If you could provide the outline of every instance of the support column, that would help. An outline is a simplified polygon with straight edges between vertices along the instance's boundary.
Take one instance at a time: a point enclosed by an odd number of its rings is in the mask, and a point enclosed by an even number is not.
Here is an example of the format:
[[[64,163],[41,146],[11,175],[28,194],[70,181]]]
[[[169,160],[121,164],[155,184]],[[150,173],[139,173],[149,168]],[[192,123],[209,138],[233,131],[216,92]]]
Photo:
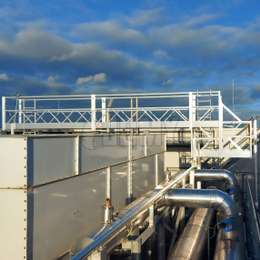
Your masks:
[[[221,155],[223,151],[223,106],[221,92],[219,91],[218,97],[219,113],[219,137],[218,135],[219,139],[219,155],[221,158]]]
[[[74,140],[74,173],[75,175],[79,175],[79,167],[80,169],[79,164],[80,164],[79,161],[79,136],[76,136]]]
[[[18,123],[21,124],[22,122],[22,101],[20,98],[18,101]]]
[[[254,174],[255,192],[255,203],[257,209],[259,206],[259,202],[258,195],[259,197],[258,178],[258,155],[257,138],[257,120],[254,120],[253,123],[253,138],[254,142],[253,145],[253,149],[254,167]]]
[[[190,133],[191,151],[191,157],[193,158],[195,157],[197,152],[196,151],[196,144],[194,140],[193,131],[193,124],[196,120],[196,97],[193,92],[189,92],[189,123]]]
[[[96,95],[91,95],[91,128],[94,132],[96,129]]]
[[[128,183],[127,181],[128,185],[128,202],[129,204],[132,200],[133,195],[132,178],[132,162],[133,158],[132,149],[133,136],[131,135],[129,135],[128,144]]]
[[[159,176],[158,161],[159,159],[158,154],[155,154],[155,187],[159,185]]]
[[[6,129],[6,98],[4,95],[2,98],[2,130],[5,131]]]

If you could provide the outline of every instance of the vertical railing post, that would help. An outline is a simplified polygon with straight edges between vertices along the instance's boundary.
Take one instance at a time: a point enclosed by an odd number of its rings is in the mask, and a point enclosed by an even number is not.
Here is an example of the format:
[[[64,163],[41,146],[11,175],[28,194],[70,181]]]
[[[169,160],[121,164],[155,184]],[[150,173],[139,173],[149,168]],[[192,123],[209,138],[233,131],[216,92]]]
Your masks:
[[[106,172],[106,198],[104,206],[105,211],[104,212],[104,223],[107,224],[111,223],[112,217],[112,209],[113,209],[111,201],[111,168],[112,167],[108,166]]]
[[[255,203],[257,210],[259,206],[258,193],[259,190],[258,185],[258,158],[257,135],[257,122],[256,118],[253,122],[253,149],[254,167],[254,174],[255,194]]]
[[[218,120],[219,126],[219,154],[220,156],[223,152],[223,105],[221,93],[219,90],[218,97],[218,105],[219,109],[218,113],[219,117],[219,122]]]
[[[133,160],[133,153],[132,149],[133,137],[132,135],[129,135],[128,144],[128,183],[128,202],[130,203],[132,201],[133,193],[133,187],[132,174],[132,170],[133,164],[132,166]]]
[[[193,92],[189,92],[189,123],[190,133],[191,151],[191,156],[194,157],[195,155],[196,143],[194,146],[193,126],[193,124],[196,119],[196,97]]]
[[[22,122],[22,99],[18,99],[18,123],[21,124]]]
[[[102,123],[106,123],[107,121],[107,115],[106,102],[106,98],[104,97],[101,98],[102,113]]]
[[[111,168],[112,167],[108,166],[106,171],[107,177],[107,184],[106,197],[107,199],[111,199]]]
[[[2,130],[5,131],[6,129],[6,98],[4,95],[2,98]]]
[[[36,125],[37,121],[37,110],[36,112],[37,106],[36,100],[35,98],[33,102],[34,104],[34,122]]]
[[[193,125],[196,120],[196,96],[193,92],[189,92],[189,114],[190,134],[191,152],[192,162],[192,166],[195,166],[198,154],[197,147],[197,142],[195,139],[195,137],[193,131]],[[195,184],[195,182],[194,171],[192,170],[189,175],[189,183],[192,188],[194,188]]]
[[[91,95],[91,128],[94,132],[96,129],[96,95]]]

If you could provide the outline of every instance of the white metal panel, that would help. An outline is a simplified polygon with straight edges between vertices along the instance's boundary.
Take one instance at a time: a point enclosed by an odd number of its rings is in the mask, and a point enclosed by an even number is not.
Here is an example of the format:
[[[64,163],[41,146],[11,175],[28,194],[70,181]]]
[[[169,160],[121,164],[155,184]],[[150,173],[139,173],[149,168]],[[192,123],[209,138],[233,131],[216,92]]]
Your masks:
[[[147,139],[148,151],[148,155],[151,154],[158,153],[164,151],[165,147],[164,146],[164,135],[160,134],[151,134],[153,135],[148,135]]]
[[[137,198],[144,194],[155,187],[155,160],[154,155],[150,157],[144,158],[139,160],[133,161],[133,172],[132,170],[133,178],[133,194],[134,198]]]
[[[144,136],[133,136],[132,141],[133,139],[132,147],[132,151],[133,159],[137,159],[138,158],[143,157],[145,156],[145,152],[144,150],[145,146],[144,141]]]
[[[112,167],[111,170],[111,194],[112,204],[115,212],[122,210],[126,203],[128,195],[127,189],[128,171],[128,165],[127,163],[122,165]]]
[[[165,181],[164,163],[164,154],[162,153],[163,154],[159,154],[158,157],[158,182],[159,184],[163,182],[164,181]]]
[[[28,168],[30,173],[29,177],[31,180],[31,184],[35,185],[74,175],[75,167],[74,165],[75,161],[75,152],[74,137],[59,137],[31,137],[28,141]]]
[[[26,252],[27,248],[26,244],[27,222],[27,204],[26,200],[27,196],[26,191],[22,189],[0,189],[0,203],[1,207],[0,220],[0,260],[22,260],[26,259]]]
[[[0,188],[19,188],[27,186],[27,165],[26,161],[27,157],[27,142],[26,138],[22,137],[0,137],[0,156],[1,160],[0,167]]]
[[[35,188],[33,192],[33,231],[33,258],[38,260],[55,259],[71,248],[77,247],[77,244],[80,244],[82,239],[87,237],[96,232],[101,228],[104,222],[104,208],[106,180],[106,171],[101,171],[89,174],[79,175],[72,178]]]
[[[128,160],[128,141],[126,136],[112,135],[114,136],[101,136],[85,137],[81,137],[80,146],[80,172],[82,173],[100,168],[105,167],[109,165]]]

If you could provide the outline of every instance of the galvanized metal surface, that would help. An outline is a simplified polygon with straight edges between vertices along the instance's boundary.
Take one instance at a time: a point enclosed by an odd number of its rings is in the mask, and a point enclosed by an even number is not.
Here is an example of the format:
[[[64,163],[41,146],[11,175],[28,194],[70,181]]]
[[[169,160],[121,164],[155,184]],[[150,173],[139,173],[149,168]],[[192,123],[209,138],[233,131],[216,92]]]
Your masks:
[[[224,192],[220,190],[214,189],[173,189],[167,193],[164,197],[165,203],[171,205],[187,207],[196,208],[213,208],[220,211],[223,215],[224,218],[229,218],[231,217],[236,218],[237,214],[238,214],[235,202],[233,201],[231,196]]]
[[[25,190],[21,189],[0,189],[0,203],[1,207],[0,220],[0,231],[1,229],[0,238],[0,259],[7,260],[11,259],[16,260],[22,260],[26,259],[27,255],[27,194]]]
[[[33,242],[32,240],[33,252],[33,259],[41,260],[50,259],[54,259],[61,255],[66,251],[77,247],[81,240],[92,235],[102,227],[104,222],[104,203],[106,196],[106,171],[100,171],[84,175],[78,175],[77,177],[34,188],[31,194],[33,202],[33,207],[28,209],[28,211],[33,210],[33,216],[32,223],[29,223],[29,232],[32,232]]]
[[[28,166],[29,176],[28,185],[36,185],[41,184],[52,181],[52,180],[61,179],[75,174],[75,162],[74,153],[75,155],[74,137],[38,137],[40,138],[34,137],[36,138],[28,138]],[[18,153],[15,157],[19,157]]]
[[[212,218],[213,214],[213,210],[211,209],[199,208],[201,209],[196,209],[190,218],[183,231],[178,239],[176,244],[173,250],[169,254],[167,260],[198,260],[202,259],[203,250],[205,246],[207,238],[208,231]]]
[[[146,158],[144,148],[144,141],[148,139],[143,136],[133,136],[130,145],[133,148],[129,157],[129,135],[115,135],[111,136],[79,136],[33,136],[24,138],[23,136],[1,137],[0,142],[2,148],[0,152],[4,161],[0,164],[0,168],[3,173],[0,177],[0,199],[5,203],[4,208],[10,217],[4,216],[1,225],[2,229],[1,238],[5,237],[2,252],[5,252],[3,259],[16,259],[9,256],[10,252],[3,249],[16,245],[18,254],[22,256],[28,245],[28,257],[35,259],[54,259],[66,252],[80,248],[86,239],[97,232],[104,225],[104,203],[106,198],[110,198],[115,214],[125,208],[128,198],[128,188],[131,184],[133,191],[139,190],[141,194],[154,188],[155,178],[155,157],[152,153],[158,151],[162,153],[158,156],[158,181],[163,181],[163,143],[154,143],[152,148],[146,151]],[[133,160],[132,165],[133,183],[129,184],[129,160]],[[18,192],[24,194],[19,202],[15,196]],[[95,170],[90,173],[84,174],[84,172],[97,167],[103,170]],[[9,210],[11,205],[15,205],[13,212]],[[23,240],[23,252],[19,251]],[[13,219],[14,215],[19,220]],[[157,139],[153,135],[152,140]],[[14,200],[8,203],[8,199]],[[16,233],[16,239],[12,238]],[[140,149],[139,144],[143,144]],[[142,171],[146,173],[142,176]]]
[[[22,137],[23,138],[9,137],[0,138],[0,156],[1,160],[0,167],[0,188],[23,188],[27,186],[27,139]]]

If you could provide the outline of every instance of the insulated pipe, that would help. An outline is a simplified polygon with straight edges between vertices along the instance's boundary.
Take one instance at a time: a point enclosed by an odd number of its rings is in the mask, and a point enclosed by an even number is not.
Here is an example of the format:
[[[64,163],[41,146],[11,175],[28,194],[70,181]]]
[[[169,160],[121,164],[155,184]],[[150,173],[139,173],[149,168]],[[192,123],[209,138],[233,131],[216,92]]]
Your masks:
[[[220,190],[214,189],[171,189],[164,197],[164,202],[169,205],[177,206],[181,206],[193,208],[213,208],[221,212],[225,219],[237,216],[236,215],[236,208],[234,202],[230,196],[226,193]]]
[[[236,178],[233,173],[225,169],[204,169],[202,170],[196,170],[195,173],[195,179],[199,181],[203,181],[220,180],[225,180],[229,183],[230,189],[232,189],[236,190],[238,186],[238,183]]]
[[[201,259],[202,255],[207,239],[208,230],[212,219],[213,214],[213,210],[204,208],[197,208],[193,213],[178,240],[173,250],[170,251],[167,260],[197,260]]]
[[[236,260],[243,259],[241,249],[241,244],[238,239],[238,241],[226,238],[223,230],[220,230],[218,233],[214,255],[214,260]]]
[[[179,206],[183,206],[193,208],[213,208],[219,211],[222,215],[222,223],[224,228],[220,229],[220,233],[217,245],[216,254],[215,260],[223,259],[227,260],[232,259],[240,259],[240,257],[236,258],[232,258],[232,256],[239,256],[240,254],[238,232],[238,225],[237,227],[238,217],[237,210],[234,202],[231,197],[226,193],[222,191],[214,189],[201,190],[199,189],[171,189],[164,197],[164,203],[168,205]],[[225,255],[221,258],[220,255]]]
[[[127,224],[128,224],[136,217],[146,209],[147,209],[157,201],[170,189],[176,185],[186,177],[189,175],[190,171],[194,169],[194,166],[185,171],[177,174],[164,186],[160,189],[156,189],[145,196],[139,199],[131,205],[130,205],[122,216],[118,216],[117,220],[116,220],[102,230],[98,235],[94,237],[92,242],[74,254],[71,258],[73,260],[80,260],[85,258],[94,250],[101,246],[106,240],[122,230],[126,228]]]

